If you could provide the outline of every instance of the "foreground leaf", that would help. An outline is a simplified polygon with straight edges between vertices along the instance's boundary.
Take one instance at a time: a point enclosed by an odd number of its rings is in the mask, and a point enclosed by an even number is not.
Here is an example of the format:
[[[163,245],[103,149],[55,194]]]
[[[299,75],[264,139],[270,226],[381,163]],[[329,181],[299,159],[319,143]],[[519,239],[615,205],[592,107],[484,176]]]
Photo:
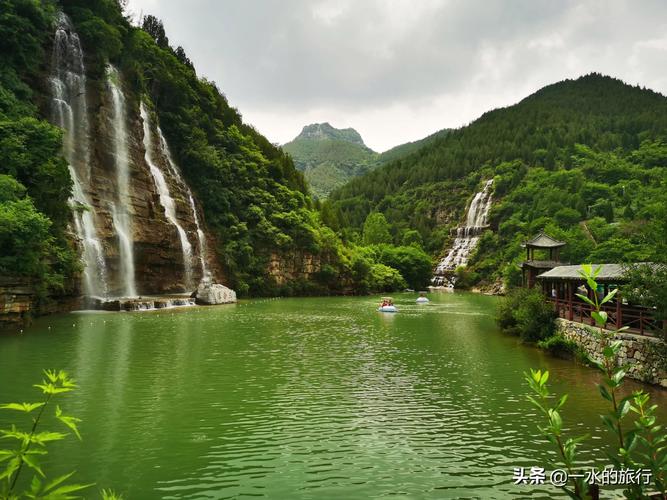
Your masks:
[[[40,403],[11,403],[0,405],[0,409],[8,409],[20,411],[24,412],[29,413],[38,408],[42,407],[46,403],[42,402]]]

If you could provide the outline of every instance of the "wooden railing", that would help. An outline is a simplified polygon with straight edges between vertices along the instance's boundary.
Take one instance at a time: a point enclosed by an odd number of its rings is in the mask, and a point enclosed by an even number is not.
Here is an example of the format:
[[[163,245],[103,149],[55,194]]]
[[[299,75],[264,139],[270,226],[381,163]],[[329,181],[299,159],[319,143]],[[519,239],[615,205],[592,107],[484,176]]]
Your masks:
[[[607,313],[608,317],[607,329],[619,329],[626,326],[628,331],[642,335],[654,336],[659,335],[664,331],[665,325],[655,318],[654,310],[649,308],[618,303],[604,304],[600,309]],[[578,299],[570,301],[556,298],[548,298],[554,305],[556,312],[559,317],[584,324],[595,325],[595,322],[591,314],[594,309],[588,304]]]

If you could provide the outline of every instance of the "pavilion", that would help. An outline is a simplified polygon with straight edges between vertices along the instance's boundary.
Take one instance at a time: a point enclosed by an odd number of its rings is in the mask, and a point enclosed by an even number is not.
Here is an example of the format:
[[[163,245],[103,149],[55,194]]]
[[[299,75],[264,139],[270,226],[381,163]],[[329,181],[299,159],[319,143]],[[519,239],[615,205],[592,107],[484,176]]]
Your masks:
[[[522,272],[522,281],[524,287],[531,288],[535,287],[537,276],[554,268],[561,265],[560,258],[560,249],[567,243],[555,239],[543,232],[541,232],[529,241],[525,242],[522,247],[526,248],[526,260],[521,264]]]

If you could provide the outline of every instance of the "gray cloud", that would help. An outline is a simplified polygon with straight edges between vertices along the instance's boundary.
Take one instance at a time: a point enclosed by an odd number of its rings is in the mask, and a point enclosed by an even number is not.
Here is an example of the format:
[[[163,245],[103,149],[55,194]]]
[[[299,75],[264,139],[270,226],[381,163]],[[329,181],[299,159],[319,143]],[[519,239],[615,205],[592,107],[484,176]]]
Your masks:
[[[131,11],[154,14],[163,20],[172,44],[183,45],[200,73],[216,81],[235,106],[272,141],[285,142],[297,134],[302,125],[314,121],[329,121],[336,126],[356,127],[370,146],[379,151],[445,127],[459,126],[472,120],[490,108],[511,104],[544,85],[597,70],[666,93],[667,77],[663,69],[667,53],[667,3],[660,1],[610,1],[490,0],[486,1],[442,0],[225,0],[130,0]]]

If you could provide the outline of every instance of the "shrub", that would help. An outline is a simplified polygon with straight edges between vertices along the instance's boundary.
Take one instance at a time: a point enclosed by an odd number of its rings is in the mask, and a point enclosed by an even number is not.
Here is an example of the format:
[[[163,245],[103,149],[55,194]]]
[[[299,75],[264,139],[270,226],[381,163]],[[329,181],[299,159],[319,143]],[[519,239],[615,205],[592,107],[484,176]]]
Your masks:
[[[457,289],[465,289],[470,288],[479,282],[479,274],[470,269],[464,266],[459,266],[455,271],[455,280],[454,287]]]
[[[503,272],[503,276],[504,284],[507,289],[510,289],[518,287],[522,285],[522,273],[520,268],[515,264],[510,264],[505,267]]]
[[[48,218],[36,210],[30,198],[0,203],[0,272],[6,274],[16,274],[34,277],[42,278],[48,270],[48,260],[52,244],[52,239],[49,235],[49,230],[51,223]]]
[[[582,358],[586,357],[577,344],[573,341],[559,334],[556,334],[544,340],[542,340],[537,343],[538,347],[547,351],[554,356],[565,359]]]
[[[511,291],[502,301],[497,314],[497,323],[503,331],[520,336],[523,341],[534,342],[547,339],[554,334],[555,325],[554,321],[556,316],[552,306],[545,301],[544,296],[538,290],[521,288]]]

